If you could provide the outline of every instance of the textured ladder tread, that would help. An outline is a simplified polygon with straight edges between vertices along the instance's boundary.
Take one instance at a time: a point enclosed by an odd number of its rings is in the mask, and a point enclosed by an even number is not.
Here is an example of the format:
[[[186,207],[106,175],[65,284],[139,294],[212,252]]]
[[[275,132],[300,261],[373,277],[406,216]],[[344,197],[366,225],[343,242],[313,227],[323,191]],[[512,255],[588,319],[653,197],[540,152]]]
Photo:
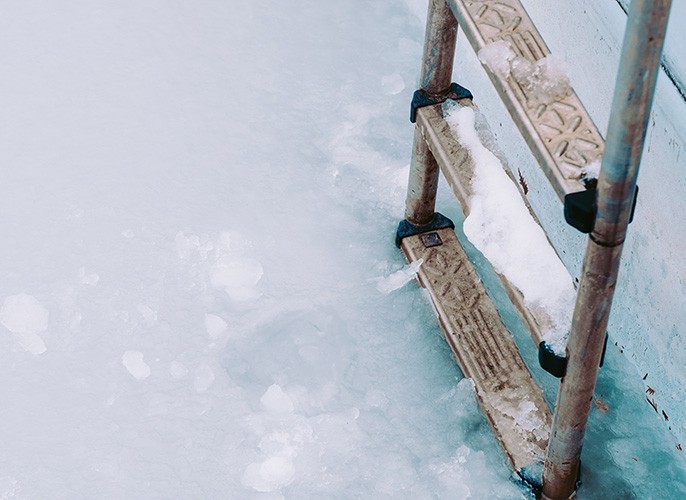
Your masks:
[[[443,244],[425,247],[426,234],[403,238],[402,249],[409,262],[424,259],[417,276],[420,284],[428,290],[437,312],[439,322],[463,372],[474,381],[477,396],[481,406],[514,469],[524,478],[531,481],[544,459],[552,418],[541,391],[525,365],[514,342],[452,229],[435,230]],[[437,243],[433,234],[429,244]]]
[[[426,106],[418,110],[416,124],[435,158],[443,174],[449,183],[465,214],[469,215],[473,191],[471,185],[471,181],[474,176],[474,163],[467,149],[463,147],[455,137],[449,126],[443,117],[441,105]],[[525,323],[535,345],[538,346],[543,339],[543,332],[552,321],[548,314],[543,309],[531,310],[525,305],[523,296],[516,287],[509,282],[505,276],[498,274],[501,281],[510,299]],[[521,196],[534,221],[541,226],[538,220],[525,197]],[[505,168],[507,174],[516,186],[517,182],[509,169]],[[470,100],[464,99],[459,104],[475,107]]]
[[[567,96],[546,104],[540,104],[530,97],[511,76],[504,78],[486,68],[488,75],[561,200],[566,194],[586,190],[581,180],[584,168],[603,154],[604,140],[575,92],[571,88]],[[537,61],[549,55],[550,51],[519,0],[447,0],[450,7],[476,53],[489,43],[503,40],[508,42],[516,54],[532,62]]]

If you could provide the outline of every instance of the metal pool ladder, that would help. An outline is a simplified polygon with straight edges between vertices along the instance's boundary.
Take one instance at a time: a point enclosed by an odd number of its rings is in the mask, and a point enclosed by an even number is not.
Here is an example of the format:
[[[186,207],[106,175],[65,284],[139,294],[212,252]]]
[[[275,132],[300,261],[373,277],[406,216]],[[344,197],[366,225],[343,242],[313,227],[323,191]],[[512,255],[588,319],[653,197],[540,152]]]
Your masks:
[[[520,291],[503,275],[498,275],[539,350],[539,359],[544,368],[562,379],[553,415],[476,272],[455,235],[453,222],[434,210],[440,170],[445,175],[466,215],[470,212],[473,190],[471,182],[476,166],[469,150],[455,138],[443,115],[442,103],[451,98],[463,106],[474,107],[472,93],[451,81],[458,23],[476,52],[497,41],[505,41],[516,56],[534,64],[551,53],[519,0],[429,0],[429,5],[420,86],[412,101],[411,121],[416,123],[405,218],[399,225],[396,242],[409,261],[424,259],[416,278],[428,290],[446,338],[464,374],[473,379],[478,400],[514,470],[544,498],[565,499],[574,496],[579,475],[579,463],[588,416],[606,339],[606,332],[624,239],[636,201],[636,180],[661,57],[671,0],[633,0],[630,7],[606,141],[601,135],[573,89],[545,103],[539,102],[528,87],[509,73],[485,69],[519,129],[564,206],[565,220],[580,231],[589,234],[565,356],[555,355],[543,337],[543,326],[550,322],[545,311],[530,309]],[[591,162],[603,159],[597,181],[589,181],[585,174]],[[508,170],[509,178],[517,185],[514,175]]]

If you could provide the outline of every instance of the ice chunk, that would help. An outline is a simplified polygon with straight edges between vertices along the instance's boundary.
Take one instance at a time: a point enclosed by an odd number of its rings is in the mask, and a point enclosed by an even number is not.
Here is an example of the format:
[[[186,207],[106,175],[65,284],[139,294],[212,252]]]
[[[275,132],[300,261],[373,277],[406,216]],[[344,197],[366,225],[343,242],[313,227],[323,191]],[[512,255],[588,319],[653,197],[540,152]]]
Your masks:
[[[48,326],[49,314],[46,308],[34,297],[24,293],[13,295],[6,298],[0,311],[0,322],[9,330],[14,333],[39,333],[45,331]]]
[[[377,282],[377,289],[382,293],[387,294],[402,287],[414,279],[420,267],[423,263],[423,259],[419,259],[414,261],[401,269],[385,277],[379,278]]]
[[[516,54],[508,42],[501,40],[486,45],[478,53],[479,60],[493,72],[504,78],[512,77],[517,83],[531,105],[547,104],[562,99],[570,93],[571,89],[564,61],[551,54],[536,61],[532,61]]]
[[[470,489],[467,485],[466,476],[470,473],[466,465],[472,450],[465,445],[461,445],[457,450],[455,455],[450,462],[438,465],[432,465],[431,470],[436,474],[444,489],[449,490],[452,498],[467,499],[472,497]]]
[[[273,383],[263,395],[260,400],[261,405],[265,410],[280,413],[288,413],[293,412],[294,407],[291,399],[282,389],[279,385]]]
[[[20,346],[26,351],[32,354],[36,355],[44,353],[47,349],[43,340],[38,334],[28,332],[26,333],[20,333],[15,335],[15,337]]]
[[[15,334],[15,337],[19,344],[27,351],[35,355],[40,354],[46,351],[46,347],[42,339],[38,334],[48,329],[49,320],[49,312],[36,298],[31,295],[23,293],[7,297],[4,301],[0,313],[0,322],[10,331]]]
[[[526,399],[514,401],[503,399],[495,407],[504,414],[512,417],[515,422],[515,429],[525,435],[532,434],[539,440],[547,440],[549,437],[549,432],[544,426],[545,423],[538,414],[536,406],[534,403]]]
[[[122,363],[131,375],[138,380],[145,380],[151,373],[150,367],[144,360],[144,355],[139,351],[129,350],[124,353],[122,357]]]
[[[497,272],[503,274],[523,295],[526,305],[532,310],[540,309],[550,320],[550,324],[541,325],[544,336],[556,353],[564,354],[575,298],[575,293],[571,277],[553,249],[541,227],[533,219],[514,184],[505,172],[499,159],[482,144],[475,129],[475,111],[470,107],[457,107],[453,102],[453,107],[446,106],[446,120],[455,132],[458,139],[469,151],[475,163],[475,173],[472,182],[473,194],[470,213],[464,223],[464,232],[473,244],[484,254]]]
[[[509,43],[503,40],[501,40],[485,45],[478,53],[478,57],[482,64],[486,65],[491,71],[503,77],[509,76],[510,72],[510,65],[516,56]]]
[[[569,80],[567,76],[564,61],[551,54],[535,62],[530,61],[521,57],[516,57],[511,63],[512,75],[524,92],[532,105],[546,104],[560,100],[567,96],[571,91]]]
[[[395,95],[401,93],[405,88],[405,84],[404,80],[401,75],[396,73],[384,76],[383,76],[381,80],[381,85],[385,92],[391,95]]]
[[[205,327],[208,334],[212,339],[217,339],[223,337],[227,329],[227,323],[220,317],[214,314],[207,313],[205,316]]]
[[[242,302],[243,301],[253,300],[259,297],[260,293],[255,287],[260,280],[263,274],[263,269],[261,264],[257,260],[250,258],[241,258],[225,262],[218,262],[211,271],[210,278],[213,286],[224,289],[231,299]]]

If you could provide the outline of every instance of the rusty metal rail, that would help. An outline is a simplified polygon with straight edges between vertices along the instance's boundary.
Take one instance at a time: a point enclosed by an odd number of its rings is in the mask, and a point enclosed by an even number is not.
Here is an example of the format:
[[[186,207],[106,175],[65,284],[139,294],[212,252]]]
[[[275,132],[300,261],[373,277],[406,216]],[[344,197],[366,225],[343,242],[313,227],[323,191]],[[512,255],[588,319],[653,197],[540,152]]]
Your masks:
[[[569,342],[567,372],[559,390],[552,437],[548,449],[543,477],[543,497],[551,499],[567,498],[574,493],[585,430],[597,377],[598,366],[616,285],[621,254],[632,210],[636,184],[672,0],[633,0],[629,12],[608,129],[608,140],[598,182],[598,210],[594,228],[588,240]]]

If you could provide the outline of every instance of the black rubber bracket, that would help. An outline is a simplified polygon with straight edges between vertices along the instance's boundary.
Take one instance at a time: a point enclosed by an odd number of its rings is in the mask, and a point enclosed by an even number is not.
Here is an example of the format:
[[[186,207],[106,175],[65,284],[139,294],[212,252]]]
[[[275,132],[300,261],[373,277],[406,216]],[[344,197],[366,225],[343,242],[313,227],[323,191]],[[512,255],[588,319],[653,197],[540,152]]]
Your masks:
[[[448,92],[442,96],[433,96],[421,89],[414,92],[411,104],[410,115],[411,124],[416,122],[416,112],[418,108],[441,103],[448,99],[457,100],[467,98],[473,98],[472,92],[456,83],[451,83]]]
[[[595,222],[597,210],[597,191],[594,189],[572,193],[565,195],[564,202],[564,216],[567,223],[576,229],[583,233],[590,233],[593,229]]]
[[[562,378],[566,375],[567,358],[556,354],[552,348],[547,342],[544,341],[539,344],[539,350],[538,357],[540,366],[549,373],[558,378]],[[606,332],[603,349],[599,365],[599,367],[602,367],[604,363],[608,340],[608,335]]]
[[[584,191],[567,194],[564,200],[564,215],[567,223],[581,232],[588,234],[593,230],[597,213],[597,190],[595,188]],[[630,224],[633,220],[636,206],[639,187],[636,186],[629,220]]]
[[[395,241],[397,247],[400,248],[403,239],[407,237],[416,235],[427,232],[448,228],[454,229],[455,227],[454,223],[448,218],[439,213],[435,212],[432,221],[428,224],[419,226],[412,224],[406,220],[402,220],[399,224],[396,234]]]
[[[567,360],[566,356],[561,356],[555,353],[551,346],[543,340],[539,345],[538,357],[540,366],[549,373],[558,378],[562,378],[565,376],[567,364]]]

